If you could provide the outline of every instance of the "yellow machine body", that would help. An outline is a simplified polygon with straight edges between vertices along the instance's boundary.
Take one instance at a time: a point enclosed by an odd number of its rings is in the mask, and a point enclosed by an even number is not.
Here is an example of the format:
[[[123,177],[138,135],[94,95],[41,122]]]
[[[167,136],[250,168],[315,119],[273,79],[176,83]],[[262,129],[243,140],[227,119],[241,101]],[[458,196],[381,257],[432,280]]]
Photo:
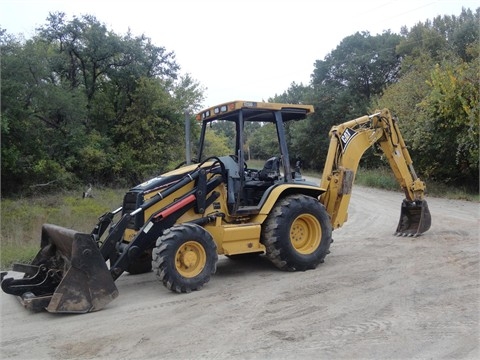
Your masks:
[[[185,165],[142,183],[127,192],[120,209],[104,214],[90,234],[84,234],[54,225],[45,224],[42,230],[41,249],[31,265],[18,265],[13,269],[26,273],[23,279],[4,278],[2,282],[2,290],[20,298],[26,308],[65,313],[80,313],[100,310],[119,295],[114,282],[124,271],[134,274],[152,271],[169,290],[182,293],[201,289],[215,272],[219,254],[231,257],[264,255],[279,269],[289,271],[314,269],[326,259],[332,240],[332,230],[341,227],[348,218],[348,209],[355,177],[361,157],[369,147],[376,146],[382,151],[405,194],[396,235],[417,236],[430,229],[431,217],[424,197],[425,185],[417,176],[396,119],[386,109],[334,126],[330,132],[330,144],[320,184],[308,182],[291,166],[284,126],[286,122],[302,120],[314,111],[312,105],[233,101],[203,110],[195,117],[202,125],[198,155],[199,162]],[[275,126],[279,145],[278,154],[267,160],[262,169],[248,169],[245,153],[245,124],[250,120],[260,126],[271,123]],[[230,154],[204,155],[207,130],[221,122],[233,124],[236,132],[235,147]],[[121,218],[115,221],[116,214],[121,214]]]

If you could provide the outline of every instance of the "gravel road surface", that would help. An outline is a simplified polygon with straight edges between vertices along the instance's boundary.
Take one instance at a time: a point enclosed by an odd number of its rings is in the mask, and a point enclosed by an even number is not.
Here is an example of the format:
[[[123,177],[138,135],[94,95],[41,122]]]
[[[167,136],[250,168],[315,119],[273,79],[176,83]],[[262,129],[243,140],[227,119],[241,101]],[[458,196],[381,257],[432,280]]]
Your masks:
[[[188,294],[174,294],[162,286],[152,273],[137,275],[124,274],[117,281],[120,296],[101,311],[82,315],[64,315],[44,313],[33,313],[23,309],[15,297],[1,293],[1,359],[278,359],[480,359],[480,330],[479,203],[428,198],[432,221],[432,228],[422,236],[415,238],[393,236],[399,217],[402,194],[355,186],[349,211],[349,221],[340,229],[334,231],[334,241],[325,262],[314,270],[290,273],[279,271],[261,256],[256,262],[236,261],[220,256],[217,272],[202,290]]]

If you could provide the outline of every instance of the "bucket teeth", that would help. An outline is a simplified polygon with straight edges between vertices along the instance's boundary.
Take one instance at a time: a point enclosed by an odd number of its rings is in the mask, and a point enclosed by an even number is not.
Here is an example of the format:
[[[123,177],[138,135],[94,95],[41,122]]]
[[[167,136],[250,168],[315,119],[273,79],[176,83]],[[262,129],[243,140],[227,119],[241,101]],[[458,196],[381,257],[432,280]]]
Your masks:
[[[431,215],[426,200],[420,200],[412,201],[404,200],[402,204],[400,218],[395,235],[397,236],[412,237],[416,237],[427,231],[431,225]]]

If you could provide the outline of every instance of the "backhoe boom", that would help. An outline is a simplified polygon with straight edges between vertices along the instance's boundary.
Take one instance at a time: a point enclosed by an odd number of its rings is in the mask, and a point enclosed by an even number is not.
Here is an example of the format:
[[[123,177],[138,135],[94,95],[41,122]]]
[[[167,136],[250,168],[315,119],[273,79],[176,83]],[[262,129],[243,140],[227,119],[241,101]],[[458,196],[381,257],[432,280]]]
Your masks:
[[[353,184],[360,160],[366,150],[373,145],[378,145],[387,159],[396,179],[405,193],[405,199],[402,205],[402,211],[399,225],[396,232],[398,235],[415,236],[426,231],[430,226],[431,220],[427,205],[424,199],[425,185],[417,176],[414,170],[412,161],[397,123],[388,110],[384,109],[373,114],[360,117],[333,127],[330,132],[330,143],[320,187],[326,190],[319,199],[325,206],[332,219],[333,229],[341,227],[348,217],[348,210]]]

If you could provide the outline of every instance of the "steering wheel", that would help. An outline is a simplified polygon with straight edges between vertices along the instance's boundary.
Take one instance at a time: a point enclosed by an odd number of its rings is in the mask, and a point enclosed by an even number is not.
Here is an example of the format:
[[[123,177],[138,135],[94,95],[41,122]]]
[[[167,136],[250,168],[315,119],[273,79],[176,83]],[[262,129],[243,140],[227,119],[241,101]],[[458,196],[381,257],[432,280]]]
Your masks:
[[[233,154],[230,154],[232,155],[228,155],[237,163],[239,162],[238,156]],[[244,171],[247,171],[248,167],[246,162],[244,160]]]

